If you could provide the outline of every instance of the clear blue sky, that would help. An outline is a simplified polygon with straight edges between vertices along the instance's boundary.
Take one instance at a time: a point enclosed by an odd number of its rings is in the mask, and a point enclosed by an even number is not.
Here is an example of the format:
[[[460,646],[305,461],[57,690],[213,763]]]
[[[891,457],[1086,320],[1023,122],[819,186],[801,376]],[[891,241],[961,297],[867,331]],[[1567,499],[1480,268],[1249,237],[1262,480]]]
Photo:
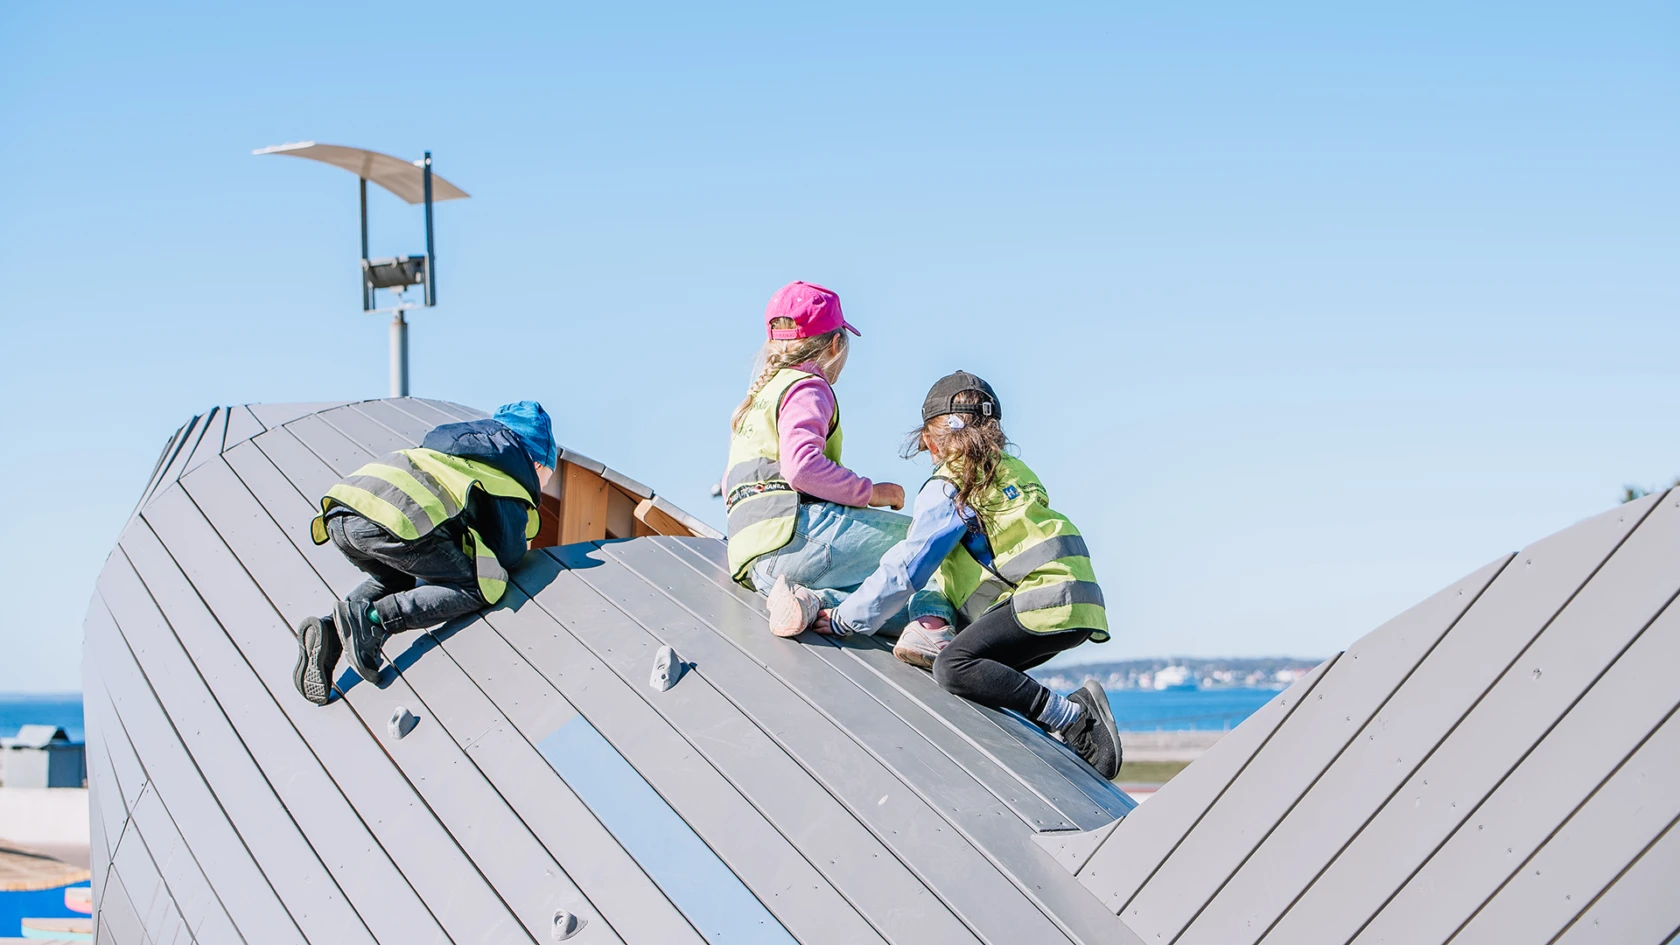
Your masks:
[[[723,514],[706,490],[724,464],[727,416],[742,392],[768,294],[795,277],[832,285],[863,332],[840,386],[851,466],[914,487],[926,469],[895,457],[929,382],[958,366],[984,375],[1001,391],[1012,437],[1089,539],[1118,632],[1080,657],[1329,653],[1492,557],[1614,505],[1623,482],[1658,484],[1680,475],[1680,173],[1680,10],[1670,3],[1031,5],[778,4],[715,10],[688,5],[132,4],[18,1],[0,5],[0,394],[7,411],[0,690],[78,689],[81,625],[94,580],[167,436],[186,418],[215,404],[368,398],[385,393],[386,323],[358,311],[355,178],[312,162],[250,155],[252,148],[307,138],[435,159],[473,198],[438,208],[441,306],[413,318],[415,392],[486,407],[527,396],[548,404],[565,444],[613,464],[716,524]],[[375,193],[374,254],[422,252],[419,211]]]

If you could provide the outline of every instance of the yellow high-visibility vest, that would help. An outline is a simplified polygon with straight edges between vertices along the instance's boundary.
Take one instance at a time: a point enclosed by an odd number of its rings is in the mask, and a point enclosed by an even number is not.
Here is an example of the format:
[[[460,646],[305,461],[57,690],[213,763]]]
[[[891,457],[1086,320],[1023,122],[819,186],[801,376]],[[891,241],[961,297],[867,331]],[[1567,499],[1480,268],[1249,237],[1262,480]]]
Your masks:
[[[311,522],[311,537],[317,545],[328,541],[325,516],[334,506],[344,506],[380,525],[400,540],[415,541],[463,513],[473,489],[521,502],[527,509],[526,540],[536,537],[540,518],[528,492],[518,481],[490,465],[422,448],[395,451],[361,467],[334,486],[320,500],[322,513]],[[475,528],[463,528],[463,551],[474,561],[479,589],[487,603],[494,604],[504,595],[509,577]]]
[[[1049,508],[1047,491],[1031,469],[1017,457],[1003,456],[991,487],[974,500],[994,556],[990,569],[981,565],[961,543],[945,559],[927,587],[945,596],[959,612],[958,624],[965,626],[996,605],[1009,604],[1022,627],[1037,634],[1089,628],[1092,642],[1107,642],[1109,635],[1103,596],[1095,578],[1086,544],[1071,520]],[[932,477],[956,483],[959,477],[949,465],[941,465]]]
[[[725,486],[728,541],[727,548],[728,564],[735,580],[744,583],[753,559],[786,546],[793,538],[800,496],[782,475],[779,459],[778,417],[783,398],[792,385],[815,375],[784,367],[758,393],[731,439]],[[823,451],[827,458],[838,465],[841,461],[842,432],[837,401],[836,412]]]

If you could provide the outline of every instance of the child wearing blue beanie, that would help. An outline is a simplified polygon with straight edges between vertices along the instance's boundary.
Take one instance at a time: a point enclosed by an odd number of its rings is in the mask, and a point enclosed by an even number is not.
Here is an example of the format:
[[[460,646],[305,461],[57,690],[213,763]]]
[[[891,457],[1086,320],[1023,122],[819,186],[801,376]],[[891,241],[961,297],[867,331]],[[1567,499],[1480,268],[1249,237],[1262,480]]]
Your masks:
[[[559,460],[550,417],[536,401],[521,401],[500,406],[491,419],[447,424],[431,429],[418,448],[398,450],[358,469],[321,497],[321,514],[312,522],[312,538],[318,545],[330,541],[368,578],[326,616],[306,618],[298,627],[299,653],[293,684],[307,700],[323,706],[330,700],[337,662],[344,655],[362,678],[375,682],[380,678],[382,645],[391,634],[433,626],[498,602],[537,531],[540,495]]]

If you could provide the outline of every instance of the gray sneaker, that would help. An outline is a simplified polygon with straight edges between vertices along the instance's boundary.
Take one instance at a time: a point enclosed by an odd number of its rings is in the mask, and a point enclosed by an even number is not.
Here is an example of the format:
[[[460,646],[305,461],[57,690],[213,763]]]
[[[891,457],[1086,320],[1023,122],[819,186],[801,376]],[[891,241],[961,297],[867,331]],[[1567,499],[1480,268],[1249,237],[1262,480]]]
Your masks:
[[[333,621],[337,627],[345,658],[363,679],[377,684],[380,678],[381,666],[381,648],[386,634],[367,617],[368,604],[363,601],[337,601],[334,606]]]
[[[801,586],[790,584],[784,576],[778,576],[768,597],[769,626],[772,633],[780,637],[794,637],[805,631],[818,618],[822,604],[809,590]]]
[[[314,704],[324,706],[331,698],[333,676],[342,651],[342,647],[332,618],[308,617],[298,627],[299,656],[293,675],[294,685],[303,697]]]
[[[1122,762],[1122,749],[1112,711],[1103,688],[1094,680],[1087,679],[1081,689],[1068,696],[1069,700],[1079,705],[1082,711],[1077,719],[1060,733],[1063,742],[1088,763],[1106,780],[1111,780],[1118,775]]]

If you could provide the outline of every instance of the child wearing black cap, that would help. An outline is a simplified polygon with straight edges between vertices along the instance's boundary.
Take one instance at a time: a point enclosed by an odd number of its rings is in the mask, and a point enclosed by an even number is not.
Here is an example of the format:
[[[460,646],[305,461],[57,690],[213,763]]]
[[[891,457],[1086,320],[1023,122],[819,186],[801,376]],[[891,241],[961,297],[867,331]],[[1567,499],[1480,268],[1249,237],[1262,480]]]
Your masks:
[[[989,383],[961,370],[937,381],[924,401],[921,427],[913,433],[908,452],[929,452],[937,468],[915,499],[909,536],[885,554],[877,570],[844,602],[819,614],[812,629],[838,635],[873,631],[908,601],[910,620],[893,651],[901,660],[930,669],[943,689],[986,705],[1017,711],[1065,742],[1107,779],[1118,775],[1122,751],[1106,694],[1093,679],[1067,698],[1043,686],[1022,672],[1087,641],[1104,642],[1109,638],[1102,594],[1095,580],[1085,542],[1069,519],[1049,508],[1047,492],[1030,468],[1005,450],[1009,443],[1001,428],[1001,406]]]

